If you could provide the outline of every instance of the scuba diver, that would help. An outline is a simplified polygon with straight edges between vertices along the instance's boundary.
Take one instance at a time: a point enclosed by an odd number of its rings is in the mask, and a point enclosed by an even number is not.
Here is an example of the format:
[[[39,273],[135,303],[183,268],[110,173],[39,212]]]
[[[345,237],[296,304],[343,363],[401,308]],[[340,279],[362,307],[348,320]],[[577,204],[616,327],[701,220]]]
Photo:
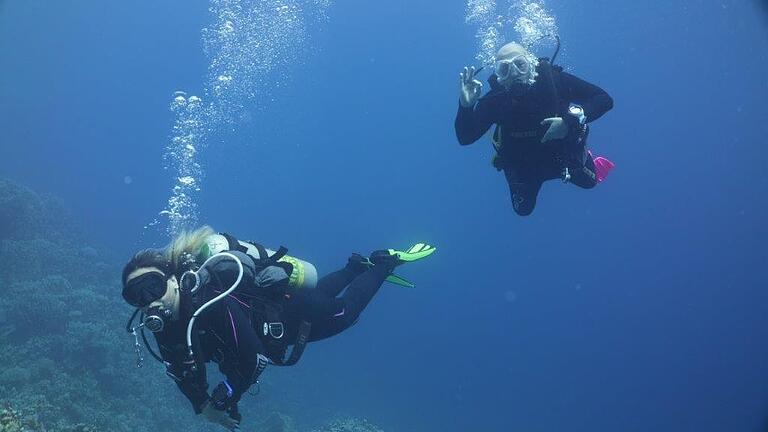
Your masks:
[[[126,327],[134,336],[139,368],[143,361],[137,333],[138,329],[151,354],[166,365],[166,372],[191,403],[196,414],[203,414],[206,420],[230,430],[238,430],[242,418],[237,406],[241,396],[257,381],[267,365],[291,366],[298,361],[307,343],[331,337],[352,326],[385,281],[411,287],[415,285],[392,273],[401,264],[422,259],[436,252],[434,247],[420,243],[405,251],[389,250],[374,251],[368,258],[354,253],[344,267],[319,279],[313,264],[287,255],[285,247],[273,252],[254,242],[240,241],[228,234],[217,234],[208,226],[178,236],[165,249],[149,249],[138,252],[126,265],[122,273],[123,299],[136,309]],[[209,394],[205,364],[214,361],[225,378]],[[160,354],[153,351],[143,332],[145,328],[153,332]],[[140,325],[131,326],[139,313]]]
[[[509,186],[514,210],[518,215],[525,216],[533,212],[541,185],[548,180],[559,178],[588,190],[605,179],[613,164],[607,159],[593,156],[585,146],[589,130],[587,124],[598,119],[613,107],[613,100],[604,90],[565,72],[545,58],[538,59],[521,45],[513,42],[503,46],[497,53],[494,72],[489,78],[490,90],[481,98],[482,84],[475,76],[484,68],[466,67],[460,74],[460,102],[455,122],[456,135],[461,146],[472,144],[485,134],[492,125],[496,125],[492,140],[496,151],[493,161],[494,168],[504,173]]]

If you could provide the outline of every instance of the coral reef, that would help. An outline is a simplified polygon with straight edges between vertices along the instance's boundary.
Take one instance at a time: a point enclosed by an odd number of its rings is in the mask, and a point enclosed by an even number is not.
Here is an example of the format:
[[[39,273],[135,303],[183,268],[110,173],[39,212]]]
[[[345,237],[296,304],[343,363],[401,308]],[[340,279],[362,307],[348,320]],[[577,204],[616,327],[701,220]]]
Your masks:
[[[383,432],[383,430],[363,419],[353,418],[341,418],[332,421],[327,425],[313,431],[314,432]]]
[[[130,312],[117,295],[119,267],[99,261],[96,251],[73,240],[80,232],[61,205],[54,199],[41,196],[22,186],[0,179],[0,347],[0,406],[5,406],[0,423],[3,432],[16,430],[25,431],[145,431],[167,429],[161,425],[172,423],[195,430],[194,416],[172,416],[173,409],[188,410],[173,388],[145,378],[135,367],[130,337],[123,330],[125,315]],[[171,409],[160,410],[145,401],[166,398]],[[142,371],[162,376],[162,370]]]
[[[0,238],[31,239],[40,238],[39,228],[45,228],[47,238],[58,241],[72,238],[74,226],[68,213],[60,202],[51,197],[41,196],[29,189],[4,179],[0,179]]]

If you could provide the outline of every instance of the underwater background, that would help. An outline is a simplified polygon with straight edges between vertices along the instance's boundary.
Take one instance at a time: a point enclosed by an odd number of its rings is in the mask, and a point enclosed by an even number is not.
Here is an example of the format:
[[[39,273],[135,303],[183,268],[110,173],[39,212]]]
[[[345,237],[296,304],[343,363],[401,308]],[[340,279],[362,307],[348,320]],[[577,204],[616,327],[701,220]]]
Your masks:
[[[758,431],[768,430],[768,249],[768,116],[768,9],[764,1],[479,1],[214,0],[141,2],[0,0],[0,431],[208,430],[157,363],[136,369],[132,338],[123,328],[131,312],[119,296],[121,267],[137,249],[166,244],[172,232],[202,224],[274,247],[284,245],[325,273],[342,266],[349,254],[427,241],[439,248],[432,258],[402,270],[418,287],[384,286],[355,327],[337,337],[310,345],[299,366],[267,369],[258,396],[243,398],[244,430],[527,431]],[[520,18],[560,35],[563,46],[557,63],[610,92],[616,107],[591,127],[590,146],[618,164],[610,178],[589,192],[554,181],[544,185],[535,213],[526,219],[514,215],[503,177],[490,166],[492,150],[487,138],[468,148],[459,147],[453,129],[461,67],[482,62],[504,42],[520,38]],[[549,39],[535,43],[538,56],[551,56],[554,46]]]

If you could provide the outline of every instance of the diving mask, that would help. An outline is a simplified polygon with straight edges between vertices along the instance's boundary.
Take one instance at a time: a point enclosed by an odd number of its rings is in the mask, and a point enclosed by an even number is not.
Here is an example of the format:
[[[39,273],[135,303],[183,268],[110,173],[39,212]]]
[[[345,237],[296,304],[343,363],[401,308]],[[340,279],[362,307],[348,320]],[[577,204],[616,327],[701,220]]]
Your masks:
[[[531,64],[526,54],[519,54],[509,59],[504,59],[498,60],[495,64],[495,73],[499,81],[505,81],[511,78],[526,76],[531,72]]]
[[[142,308],[161,298],[165,295],[168,286],[167,282],[168,278],[161,271],[151,271],[140,275],[127,281],[123,289],[122,294],[127,303],[138,308]]]

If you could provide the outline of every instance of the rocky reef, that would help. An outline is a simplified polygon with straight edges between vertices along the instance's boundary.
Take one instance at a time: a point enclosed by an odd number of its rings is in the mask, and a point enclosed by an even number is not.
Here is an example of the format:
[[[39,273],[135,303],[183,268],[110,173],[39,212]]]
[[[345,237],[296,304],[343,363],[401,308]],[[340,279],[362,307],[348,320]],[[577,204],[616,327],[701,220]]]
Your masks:
[[[188,403],[165,376],[163,366],[148,359],[143,369],[136,369],[133,339],[124,330],[125,322],[131,311],[119,295],[120,264],[103,261],[102,254],[82,242],[81,228],[77,226],[59,201],[36,193],[11,181],[0,179],[0,432],[188,431],[212,430],[211,426],[193,415]],[[252,416],[245,409],[246,421],[243,428],[271,432],[298,432],[292,419],[267,408]],[[345,419],[332,421],[314,432],[378,432],[382,430],[362,420]]]
[[[134,367],[130,343],[124,330],[124,318],[129,309],[121,303],[119,292],[119,266],[102,261],[96,250],[82,243],[80,231],[61,203],[6,180],[0,180],[0,333],[0,405],[5,407],[0,430],[45,431],[86,431],[91,430],[142,431],[159,430],[163,424],[182,423],[167,409],[160,410],[146,401],[164,399],[175,409],[185,408],[168,387],[147,379]],[[163,373],[152,370],[144,373]]]
[[[319,429],[314,430],[313,432],[383,432],[383,430],[363,419],[353,418],[343,418],[334,420]]]

